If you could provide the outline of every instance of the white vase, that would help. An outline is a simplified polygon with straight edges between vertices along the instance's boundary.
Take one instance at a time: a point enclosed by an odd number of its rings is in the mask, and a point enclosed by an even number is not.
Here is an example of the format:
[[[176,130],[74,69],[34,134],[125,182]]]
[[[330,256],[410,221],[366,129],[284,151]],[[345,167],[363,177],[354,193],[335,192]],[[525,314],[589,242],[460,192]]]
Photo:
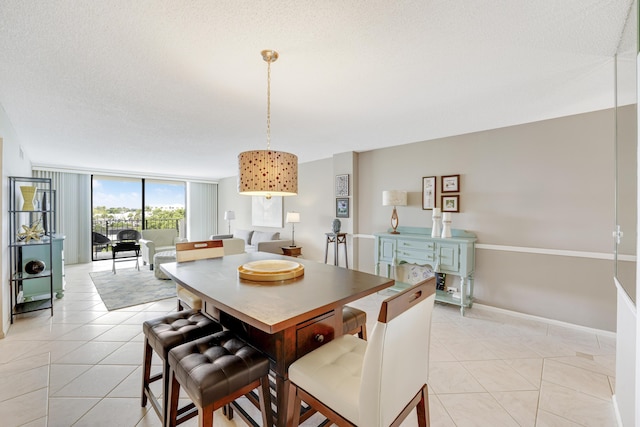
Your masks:
[[[433,219],[431,237],[440,237],[441,231],[441,212],[440,208],[433,208],[432,221]]]
[[[451,236],[451,213],[447,212],[445,212],[442,217],[442,221],[443,225],[442,229],[441,238],[450,238]]]

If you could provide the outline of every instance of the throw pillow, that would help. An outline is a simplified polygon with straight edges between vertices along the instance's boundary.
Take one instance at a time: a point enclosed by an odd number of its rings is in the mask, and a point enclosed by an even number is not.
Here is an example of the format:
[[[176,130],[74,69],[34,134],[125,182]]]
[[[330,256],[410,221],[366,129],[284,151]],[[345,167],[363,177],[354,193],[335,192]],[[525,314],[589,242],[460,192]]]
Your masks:
[[[245,245],[249,245],[251,241],[254,231],[252,230],[235,230],[233,234],[234,239],[235,238],[240,238],[244,240],[245,241]]]
[[[251,238],[251,245],[257,245],[257,243],[262,242],[275,240],[279,240],[280,236],[279,232],[256,231],[254,231],[253,235]]]

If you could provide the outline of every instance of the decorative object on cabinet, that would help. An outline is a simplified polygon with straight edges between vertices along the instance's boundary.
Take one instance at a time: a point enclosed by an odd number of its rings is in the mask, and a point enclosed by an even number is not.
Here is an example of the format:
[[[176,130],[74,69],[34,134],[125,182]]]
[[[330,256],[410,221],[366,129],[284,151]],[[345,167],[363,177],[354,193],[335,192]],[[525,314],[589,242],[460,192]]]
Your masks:
[[[349,218],[349,199],[347,198],[337,198],[336,201],[336,217],[341,218]]]
[[[340,232],[341,226],[341,221],[337,218],[332,221],[332,232],[336,234]]]
[[[383,191],[382,202],[383,206],[393,206],[393,209],[391,219],[391,225],[393,229],[392,234],[398,234],[397,229],[399,222],[396,207],[399,206],[407,206],[407,192],[398,190],[390,190],[388,191]]]
[[[431,237],[431,229],[420,227],[399,227],[401,234],[391,234],[391,232],[375,233],[375,273],[380,275],[380,264],[386,264],[386,277],[391,277],[391,270],[395,270],[396,266],[405,263],[431,266],[436,273],[445,273],[452,276],[460,277],[460,283],[458,287],[459,294],[457,298],[443,290],[437,290],[436,301],[455,305],[460,307],[460,311],[463,316],[465,308],[471,307],[473,303],[473,276],[475,268],[475,243],[477,239],[475,234],[464,230],[452,229],[450,238]],[[393,289],[397,290],[410,285],[397,282]]]
[[[446,196],[444,195],[443,194],[441,203],[443,212],[459,212],[459,195]]]
[[[277,52],[272,50],[264,50],[260,53],[267,64],[267,145],[266,150],[256,150],[241,152],[238,156],[238,192],[243,195],[258,196],[269,199],[273,196],[293,196],[298,194],[298,158],[294,154],[272,150],[270,146],[271,138],[271,94],[270,90],[271,76],[271,63],[276,61],[279,56]]]
[[[42,191],[51,192],[51,178],[9,177],[9,274],[11,305],[11,322],[13,323],[15,316],[34,311],[49,310],[53,316],[53,306],[54,290],[57,298],[62,298],[64,289],[63,237],[55,236],[50,229],[42,229],[43,215],[54,218],[53,205],[44,200],[40,210],[35,210],[33,203],[36,193]]]
[[[39,274],[43,272],[45,270],[46,266],[45,262],[41,260],[32,260],[25,264],[25,272],[29,274]]]
[[[235,217],[235,212],[231,210],[229,210],[224,212],[224,220],[228,221],[228,234],[231,234],[231,220],[237,219]]]
[[[286,223],[291,223],[292,227],[292,242],[291,247],[295,247],[295,237],[294,239],[295,231],[295,223],[299,223],[300,221],[300,214],[297,212],[287,212],[286,219]]]
[[[436,205],[436,176],[430,177],[422,177],[422,197],[423,203],[422,210],[434,209]]]
[[[252,225],[255,226],[282,228],[283,226],[283,198],[279,196],[268,198],[261,196],[254,196],[252,199]]]
[[[460,184],[459,180],[461,175],[450,175],[448,176],[442,176],[441,178],[442,182],[441,187],[441,193],[450,192],[460,192]]]
[[[349,197],[349,174],[343,174],[341,175],[337,175],[335,179],[335,197]]]
[[[442,222],[443,224],[441,236],[443,238],[450,238],[451,236],[451,213],[449,212],[444,212],[442,215]]]
[[[439,237],[441,234],[441,221],[442,217],[441,210],[440,208],[435,208],[433,209],[432,218],[432,230],[431,237]]]
[[[21,210],[24,211],[31,211],[35,210],[34,201],[37,188],[34,186],[20,186],[20,190],[23,198],[23,204]]]

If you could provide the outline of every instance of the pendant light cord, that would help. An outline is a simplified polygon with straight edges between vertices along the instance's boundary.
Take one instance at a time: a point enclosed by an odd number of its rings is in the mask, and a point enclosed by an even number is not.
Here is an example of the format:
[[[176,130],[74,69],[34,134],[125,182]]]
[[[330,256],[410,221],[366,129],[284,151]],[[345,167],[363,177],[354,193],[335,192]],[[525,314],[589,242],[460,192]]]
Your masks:
[[[267,86],[267,150],[270,150],[271,132],[270,125],[271,120],[270,103],[270,95],[271,73],[271,60],[268,60]]]

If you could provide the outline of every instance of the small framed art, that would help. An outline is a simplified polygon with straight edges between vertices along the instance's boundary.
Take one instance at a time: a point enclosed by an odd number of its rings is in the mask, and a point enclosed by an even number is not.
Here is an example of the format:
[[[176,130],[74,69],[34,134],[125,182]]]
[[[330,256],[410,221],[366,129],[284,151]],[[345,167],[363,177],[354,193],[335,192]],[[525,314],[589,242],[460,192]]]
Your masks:
[[[436,176],[430,177],[422,177],[422,194],[423,202],[422,209],[424,210],[433,209],[436,205]]]
[[[337,175],[335,179],[335,197],[345,197],[349,196],[349,174],[343,174],[341,175]]]
[[[442,180],[441,191],[442,193],[451,192],[460,192],[460,175],[451,175],[449,176],[442,176],[441,179]]]
[[[339,218],[349,218],[349,199],[347,198],[337,198],[336,201],[336,217]]]
[[[442,212],[459,212],[459,195],[450,195],[452,196],[445,195],[441,195],[441,206]]]

